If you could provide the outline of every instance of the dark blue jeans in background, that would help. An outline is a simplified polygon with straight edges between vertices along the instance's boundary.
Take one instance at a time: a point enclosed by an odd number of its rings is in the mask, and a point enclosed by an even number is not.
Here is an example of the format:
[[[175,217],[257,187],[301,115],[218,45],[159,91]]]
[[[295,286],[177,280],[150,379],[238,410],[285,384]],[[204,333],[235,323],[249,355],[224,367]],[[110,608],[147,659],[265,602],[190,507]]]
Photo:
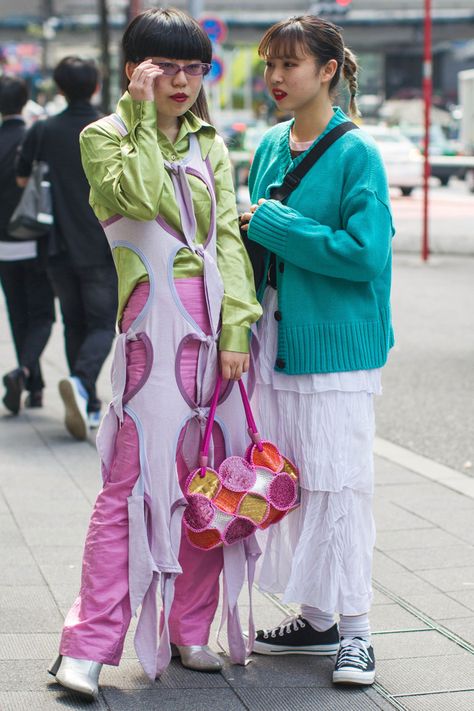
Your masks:
[[[4,292],[10,325],[19,367],[27,367],[30,373],[25,385],[28,392],[34,392],[42,390],[44,385],[39,359],[48,341],[55,318],[54,303],[54,293],[45,270],[37,259],[12,261],[0,261],[0,280]]]
[[[64,326],[65,350],[70,374],[79,377],[89,395],[88,411],[92,412],[100,410],[101,404],[96,395],[96,382],[103,364],[110,351],[115,333],[115,323],[117,307],[117,282],[114,264],[102,266],[82,267],[74,267],[64,259],[53,259],[48,266],[48,273],[56,295],[59,300]]]

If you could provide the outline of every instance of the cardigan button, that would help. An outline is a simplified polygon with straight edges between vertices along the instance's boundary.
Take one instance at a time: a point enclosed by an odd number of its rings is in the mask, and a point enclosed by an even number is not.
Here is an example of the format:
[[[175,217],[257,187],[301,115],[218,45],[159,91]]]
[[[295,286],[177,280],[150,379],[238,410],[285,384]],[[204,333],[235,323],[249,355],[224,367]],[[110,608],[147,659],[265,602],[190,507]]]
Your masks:
[[[281,359],[282,358],[277,358],[276,363],[277,368],[281,369],[285,368],[286,364],[285,360]]]
[[[282,273],[284,272],[285,266],[283,262],[279,262],[279,272]]]
[[[276,321],[281,321],[282,319],[282,315],[281,311],[278,310],[274,312],[274,317]]]

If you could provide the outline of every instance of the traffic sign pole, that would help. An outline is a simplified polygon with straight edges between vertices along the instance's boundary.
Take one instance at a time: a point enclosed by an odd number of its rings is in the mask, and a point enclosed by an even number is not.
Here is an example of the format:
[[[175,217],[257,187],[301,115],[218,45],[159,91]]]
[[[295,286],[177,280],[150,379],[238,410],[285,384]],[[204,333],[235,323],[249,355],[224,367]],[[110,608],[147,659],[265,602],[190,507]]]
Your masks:
[[[430,166],[429,158],[431,113],[432,95],[433,88],[432,83],[432,27],[431,0],[424,0],[425,6],[424,31],[424,50],[423,73],[423,83],[425,138],[424,145],[425,152],[424,157],[423,192],[423,221],[422,244],[422,260],[427,262],[429,255],[429,188]]]
[[[200,17],[203,11],[203,0],[188,0],[188,11],[190,15],[196,19]]]

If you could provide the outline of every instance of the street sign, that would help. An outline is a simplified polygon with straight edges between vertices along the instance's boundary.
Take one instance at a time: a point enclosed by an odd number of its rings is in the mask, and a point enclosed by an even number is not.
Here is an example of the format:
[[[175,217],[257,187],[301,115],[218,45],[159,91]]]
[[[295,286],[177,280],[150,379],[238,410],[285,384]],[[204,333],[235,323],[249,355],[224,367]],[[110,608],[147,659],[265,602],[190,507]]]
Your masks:
[[[219,57],[214,55],[212,60],[212,64],[211,69],[208,75],[206,76],[206,80],[212,84],[219,82],[222,78],[224,74],[224,64],[223,60]]]
[[[213,43],[222,44],[225,40],[227,38],[228,30],[226,23],[217,16],[207,15],[202,17],[198,20],[199,24],[209,37]]]

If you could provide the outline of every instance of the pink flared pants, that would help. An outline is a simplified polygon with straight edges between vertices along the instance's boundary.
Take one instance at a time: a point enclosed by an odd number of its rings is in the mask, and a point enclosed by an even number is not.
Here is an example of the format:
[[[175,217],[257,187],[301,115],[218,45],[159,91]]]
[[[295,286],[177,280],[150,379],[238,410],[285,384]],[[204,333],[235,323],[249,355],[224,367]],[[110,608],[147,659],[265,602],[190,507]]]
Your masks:
[[[128,582],[128,514],[127,499],[130,495],[139,475],[139,446],[137,430],[131,418],[126,414],[116,439],[115,453],[109,478],[97,498],[91,518],[85,544],[80,592],[66,618],[60,645],[60,654],[118,666],[122,654],[124,641],[131,619]],[[179,557],[183,572],[176,580],[175,595],[170,617],[170,629],[171,641],[179,645],[203,645],[208,643],[210,627],[218,604],[219,592],[219,578],[223,563],[222,550],[201,551],[191,546],[182,534]],[[206,334],[211,332],[206,306],[202,278],[176,279],[176,285],[182,304]],[[145,353],[143,343],[139,340],[127,342],[127,392],[137,384],[145,367]],[[187,392],[194,396],[199,343],[193,341],[186,348],[181,365],[182,382]],[[122,318],[122,330],[126,331],[146,302],[149,291],[149,283],[142,283],[137,286],[130,298]],[[176,458],[180,485],[183,486],[189,472],[179,450],[185,433],[183,429],[179,440]],[[214,435],[216,465],[224,458],[224,442],[220,429],[216,428]]]

